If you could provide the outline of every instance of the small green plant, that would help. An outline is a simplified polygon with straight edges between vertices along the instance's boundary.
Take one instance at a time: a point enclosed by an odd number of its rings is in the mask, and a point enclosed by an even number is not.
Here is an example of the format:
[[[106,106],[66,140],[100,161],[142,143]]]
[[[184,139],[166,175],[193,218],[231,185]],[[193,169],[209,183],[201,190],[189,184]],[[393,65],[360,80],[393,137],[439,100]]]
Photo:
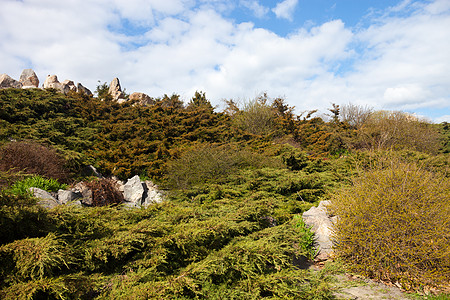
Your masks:
[[[307,227],[302,218],[300,215],[295,215],[293,219],[293,227],[296,229],[299,234],[300,239],[299,240],[298,244],[301,250],[308,259],[314,259],[315,255],[316,255],[316,251],[314,247],[314,233]]]
[[[13,194],[18,195],[22,195],[28,193],[28,189],[32,187],[39,188],[51,192],[55,192],[61,189],[66,189],[68,185],[59,183],[57,180],[50,178],[51,179],[45,178],[37,175],[35,176],[29,177],[19,181],[15,182],[7,191]]]

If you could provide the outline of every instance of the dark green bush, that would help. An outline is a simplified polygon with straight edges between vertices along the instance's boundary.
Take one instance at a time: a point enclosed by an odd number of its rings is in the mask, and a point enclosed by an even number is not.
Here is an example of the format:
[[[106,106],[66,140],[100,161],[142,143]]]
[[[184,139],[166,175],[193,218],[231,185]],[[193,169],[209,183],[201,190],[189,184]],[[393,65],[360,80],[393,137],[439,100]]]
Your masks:
[[[449,284],[450,274],[450,180],[439,173],[433,173],[420,168],[415,164],[407,164],[394,159],[389,165],[386,161],[381,167],[366,171],[359,177],[353,180],[353,185],[340,191],[332,199],[332,211],[339,217],[335,227],[335,248],[337,255],[349,262],[353,269],[368,276],[383,280],[398,282],[406,289],[415,288],[427,285],[436,286]]]

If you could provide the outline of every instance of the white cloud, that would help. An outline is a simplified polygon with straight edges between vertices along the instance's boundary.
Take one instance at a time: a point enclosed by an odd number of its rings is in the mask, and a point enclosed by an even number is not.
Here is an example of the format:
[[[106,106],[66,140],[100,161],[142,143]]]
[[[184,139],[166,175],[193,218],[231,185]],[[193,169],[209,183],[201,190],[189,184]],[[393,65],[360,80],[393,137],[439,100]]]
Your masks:
[[[240,3],[243,6],[252,11],[255,16],[259,18],[266,16],[270,9],[260,4],[259,3],[257,0],[241,0]]]
[[[43,83],[47,74],[57,74],[60,80],[71,79],[94,89],[98,80],[108,81],[117,76],[128,92],[140,91],[156,97],[177,92],[188,100],[196,90],[203,90],[215,105],[223,98],[244,99],[254,97],[257,93],[267,91],[270,97],[285,96],[288,103],[296,106],[298,111],[318,108],[324,110],[333,103],[352,103],[372,106],[378,109],[443,109],[442,114],[448,115],[450,108],[450,33],[450,11],[446,1],[437,1],[420,5],[416,2],[403,2],[409,15],[388,14],[376,20],[371,27],[356,30],[345,26],[341,20],[330,21],[311,28],[299,28],[283,38],[267,29],[257,27],[251,23],[237,23],[222,11],[231,5],[221,0],[205,0],[196,6],[193,0],[153,1],[127,1],[127,8],[118,0],[107,5],[106,0],[81,1],[31,0],[17,1],[3,0],[0,15],[0,72],[18,78],[22,69],[32,67]],[[127,35],[120,31],[124,20],[136,25],[143,31],[139,34]],[[214,8],[221,5],[220,11]]]
[[[276,7],[272,9],[272,10],[278,18],[283,18],[292,21],[293,19],[293,14],[296,7],[298,3],[298,0],[284,0],[284,1],[277,3]]]

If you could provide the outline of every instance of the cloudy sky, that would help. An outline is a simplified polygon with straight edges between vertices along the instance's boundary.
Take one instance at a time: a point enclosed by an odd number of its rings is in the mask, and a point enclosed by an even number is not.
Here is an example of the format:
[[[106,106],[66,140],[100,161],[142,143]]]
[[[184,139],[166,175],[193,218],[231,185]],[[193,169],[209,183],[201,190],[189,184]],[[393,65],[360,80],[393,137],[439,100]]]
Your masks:
[[[333,103],[367,105],[377,109],[402,110],[424,116],[436,122],[450,121],[450,0],[230,0],[0,0],[0,72],[17,79],[24,68],[34,68],[42,84],[48,74],[56,74],[60,80],[71,79],[94,90],[99,82],[109,82],[117,76],[126,92],[142,91],[153,97],[177,93],[187,102],[196,90],[206,92],[207,98],[220,107],[223,99],[246,101],[265,91],[271,97],[283,97],[300,112],[313,109],[325,111]]]

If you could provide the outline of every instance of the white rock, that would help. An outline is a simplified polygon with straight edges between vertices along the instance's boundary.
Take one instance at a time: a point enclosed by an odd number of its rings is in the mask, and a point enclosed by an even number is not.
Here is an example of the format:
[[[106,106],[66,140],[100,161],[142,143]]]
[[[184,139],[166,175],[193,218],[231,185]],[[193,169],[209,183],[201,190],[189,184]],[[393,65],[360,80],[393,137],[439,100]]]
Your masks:
[[[124,186],[124,198],[126,202],[130,202],[139,205],[141,205],[144,193],[144,189],[143,184],[142,184],[138,175],[136,175],[130,179],[129,178],[127,182]]]
[[[318,254],[316,260],[322,261],[328,259],[333,253],[331,237],[332,229],[332,222],[329,215],[327,214],[327,210],[326,206],[330,204],[330,201],[321,201],[317,207],[312,207],[307,211],[303,213],[303,219],[306,225],[310,226],[315,235],[316,241],[316,246],[318,249]]]

